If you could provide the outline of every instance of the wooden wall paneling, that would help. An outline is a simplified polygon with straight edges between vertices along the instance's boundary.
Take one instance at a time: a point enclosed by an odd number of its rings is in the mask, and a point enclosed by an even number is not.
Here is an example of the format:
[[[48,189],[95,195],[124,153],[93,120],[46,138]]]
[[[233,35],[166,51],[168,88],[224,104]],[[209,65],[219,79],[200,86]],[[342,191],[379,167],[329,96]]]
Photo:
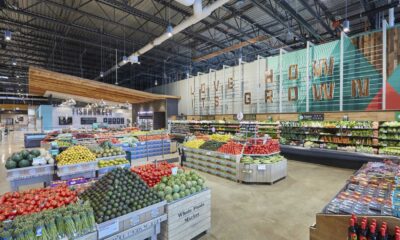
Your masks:
[[[15,108],[19,108],[21,110],[28,110],[28,105],[22,104],[0,104],[0,109],[4,109],[3,108],[6,110],[14,110]]]

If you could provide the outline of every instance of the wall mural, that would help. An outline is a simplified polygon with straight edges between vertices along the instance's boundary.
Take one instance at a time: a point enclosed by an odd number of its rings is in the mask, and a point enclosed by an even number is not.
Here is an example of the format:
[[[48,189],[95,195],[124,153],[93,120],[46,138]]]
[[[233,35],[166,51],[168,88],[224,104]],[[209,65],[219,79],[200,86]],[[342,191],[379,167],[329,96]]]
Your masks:
[[[214,75],[206,81],[197,76],[190,84],[190,103],[193,111],[188,113],[193,115],[212,113],[234,114],[241,109],[245,113],[279,112],[279,102],[281,98],[282,112],[305,112],[307,95],[307,69],[309,73],[309,112],[339,111],[340,95],[340,41],[338,40],[312,47],[309,52],[310,56],[309,64],[307,67],[307,50],[304,49],[283,54],[281,60],[279,55],[266,58],[261,60],[262,65],[243,72],[241,77],[237,74],[239,66],[225,69],[226,73],[209,73]],[[343,111],[372,110],[380,110],[382,106],[382,32],[377,31],[350,38],[345,37],[344,43],[344,52],[343,69],[344,73],[343,86]],[[399,28],[388,29],[387,38],[387,110],[399,109],[400,93],[400,48],[400,33]],[[250,75],[252,79],[248,78],[250,71],[258,71],[259,76]],[[280,62],[282,62],[282,76],[280,74]],[[282,90],[279,89],[281,78],[282,77]],[[197,97],[195,90],[197,85],[198,92]]]

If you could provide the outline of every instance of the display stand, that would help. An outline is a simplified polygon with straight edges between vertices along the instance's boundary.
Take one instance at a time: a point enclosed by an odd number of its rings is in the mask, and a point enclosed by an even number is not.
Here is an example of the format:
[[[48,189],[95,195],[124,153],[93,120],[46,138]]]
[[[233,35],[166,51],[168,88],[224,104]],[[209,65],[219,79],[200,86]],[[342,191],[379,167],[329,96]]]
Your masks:
[[[211,227],[211,189],[206,189],[198,193],[167,204],[166,209],[168,216],[168,220],[161,224],[161,229],[160,240],[190,240],[202,233],[208,231]]]
[[[93,162],[89,162],[77,164],[72,164],[60,166],[57,166],[57,175],[62,179],[60,180],[65,180],[78,177],[90,178],[94,178],[96,175],[96,171],[98,163],[97,161],[91,161]]]
[[[351,218],[351,215],[342,215],[324,214],[320,213],[316,215],[316,224],[310,227],[310,240],[322,240],[320,239],[328,240],[332,240],[347,239],[347,235],[349,223],[349,219]],[[386,222],[389,230],[389,234],[394,234],[395,226],[400,226],[400,219],[390,216],[365,216],[371,219],[373,218],[377,220],[378,223]],[[360,219],[365,215],[356,215]]]
[[[269,164],[251,164],[239,163],[239,174],[238,178],[240,182],[251,183],[268,183],[272,184],[280,180],[285,178],[287,175],[287,161],[288,160],[284,159],[278,162]]]
[[[97,231],[90,233],[83,236],[81,236],[74,239],[76,240],[97,240]],[[68,240],[66,237],[65,239],[61,239],[64,240]]]
[[[198,149],[189,148],[185,147],[184,150],[186,157],[186,162],[184,162],[184,166],[190,167],[202,171],[231,180],[236,181],[238,180],[238,164],[242,155],[230,155],[218,152]]]
[[[36,166],[21,168],[7,170],[7,179],[10,183],[11,189],[13,191],[18,191],[20,186],[29,185],[40,183],[42,183],[46,186],[50,185],[53,178],[54,172],[54,165],[47,164],[49,165]]]
[[[102,223],[97,225],[98,233],[98,239],[134,239],[140,240],[148,238],[156,239],[157,225],[159,231],[159,224],[167,218],[165,213],[165,209],[166,201],[162,201],[162,202],[155,204],[125,215],[119,217]],[[151,232],[151,235],[147,234]]]

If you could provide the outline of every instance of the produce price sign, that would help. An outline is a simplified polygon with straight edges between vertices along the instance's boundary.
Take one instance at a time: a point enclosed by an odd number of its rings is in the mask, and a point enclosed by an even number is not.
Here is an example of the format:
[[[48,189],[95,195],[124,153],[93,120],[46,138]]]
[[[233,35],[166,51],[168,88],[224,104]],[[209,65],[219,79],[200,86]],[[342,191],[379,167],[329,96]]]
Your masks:
[[[101,230],[100,228],[98,232],[99,238],[103,238],[107,236],[111,235],[119,231],[119,221],[117,220],[113,220],[115,221],[111,221],[104,225],[102,224]]]
[[[323,121],[324,119],[324,113],[301,113],[303,114],[299,114],[299,120],[302,121]]]

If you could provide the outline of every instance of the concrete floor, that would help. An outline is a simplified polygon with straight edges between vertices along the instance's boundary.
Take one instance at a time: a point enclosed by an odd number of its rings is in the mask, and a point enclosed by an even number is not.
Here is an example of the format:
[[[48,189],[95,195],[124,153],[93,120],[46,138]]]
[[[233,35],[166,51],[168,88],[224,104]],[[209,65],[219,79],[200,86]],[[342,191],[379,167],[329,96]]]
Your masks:
[[[319,212],[328,202],[343,186],[347,178],[352,174],[353,170],[342,169],[295,161],[288,161],[288,177],[272,185],[250,185],[237,183],[207,174],[201,173],[206,179],[206,183],[212,190],[212,229],[207,235],[203,236],[201,240],[303,240],[309,239],[309,228],[315,221],[315,213]],[[23,148],[23,134],[19,132],[14,132],[0,141],[0,161],[2,166],[9,155]],[[5,168],[0,165],[0,195],[9,190],[9,185],[5,176]]]

